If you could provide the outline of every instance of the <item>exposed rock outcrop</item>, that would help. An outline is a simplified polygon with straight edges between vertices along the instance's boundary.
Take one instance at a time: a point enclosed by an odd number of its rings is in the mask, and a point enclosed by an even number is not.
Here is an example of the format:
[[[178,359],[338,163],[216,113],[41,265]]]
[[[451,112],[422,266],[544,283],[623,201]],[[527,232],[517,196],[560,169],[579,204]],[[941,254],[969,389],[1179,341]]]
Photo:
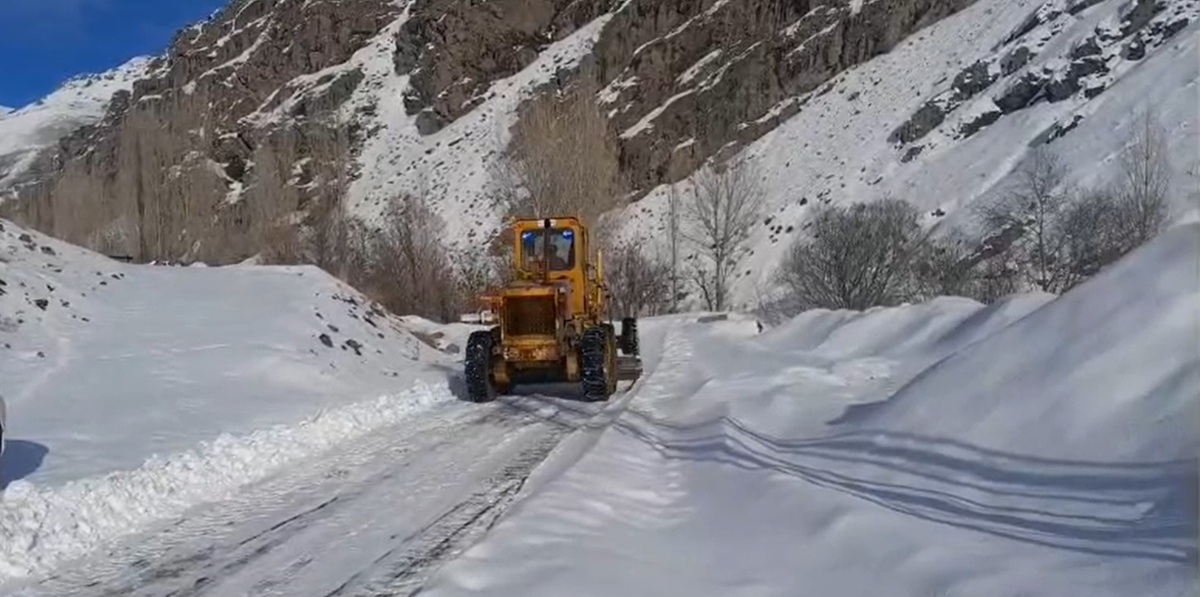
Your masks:
[[[633,0],[619,3],[601,0],[502,0],[479,7],[449,1],[427,0],[413,11],[417,16],[406,23],[397,43],[396,68],[412,71],[412,87],[405,99],[409,114],[422,114],[430,133],[479,105],[487,95],[489,84],[522,68],[537,56],[538,50],[607,11],[619,7],[604,28],[590,58],[579,70],[605,88],[601,100],[621,140],[622,169],[633,190],[644,191],[662,182],[679,180],[716,152],[757,138],[802,107],[804,95],[815,92],[835,75],[890,49],[909,34],[971,4],[973,0],[878,0],[854,9],[848,0],[763,0],[750,2]],[[580,73],[562,73],[563,81]]]
[[[918,141],[943,124],[952,112],[990,91],[993,105],[966,116],[953,135],[959,138],[970,137],[1003,117],[1041,102],[1062,102],[1078,96],[1088,100],[1102,94],[1110,83],[1111,73],[1125,62],[1140,60],[1151,49],[1162,45],[1193,20],[1184,3],[1169,5],[1158,0],[1130,0],[1117,22],[1098,25],[1093,34],[1055,56],[1043,56],[1051,36],[1044,33],[1064,30],[1074,16],[1095,5],[1102,0],[1074,0],[1068,4],[1048,2],[1035,12],[985,61],[979,61],[961,72],[949,88],[926,101],[909,119],[892,133],[889,140],[901,146]],[[1039,138],[1041,142],[1052,141],[1077,126],[1083,115],[1074,115],[1069,123],[1056,123]]]
[[[167,52],[153,63],[154,76],[135,82],[132,91],[115,94],[103,122],[77,130],[38,158],[15,200],[4,204],[5,213],[66,240],[143,260],[181,256],[223,262],[245,258],[262,247],[261,236],[281,217],[324,195],[320,187],[293,184],[306,168],[324,168],[341,149],[336,144],[338,127],[322,120],[349,95],[362,74],[336,68],[397,17],[399,8],[385,0],[298,3],[279,0],[236,0],[207,22],[179,31]],[[273,119],[269,115],[283,111],[293,118]]]

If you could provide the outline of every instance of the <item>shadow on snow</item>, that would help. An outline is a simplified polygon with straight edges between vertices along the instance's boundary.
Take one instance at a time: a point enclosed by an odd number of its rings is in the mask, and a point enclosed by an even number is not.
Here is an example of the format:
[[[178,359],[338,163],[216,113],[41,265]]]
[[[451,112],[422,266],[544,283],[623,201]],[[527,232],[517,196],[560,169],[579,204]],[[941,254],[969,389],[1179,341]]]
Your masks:
[[[35,472],[41,467],[49,450],[45,445],[35,442],[15,439],[11,439],[6,442],[4,454],[0,459],[0,491],[6,489],[10,483],[23,479]]]
[[[1003,453],[952,440],[885,431],[857,431],[809,440],[784,440],[760,433],[729,417],[683,426],[662,422],[630,409],[614,428],[647,444],[667,458],[724,463],[748,470],[768,470],[846,493],[898,512],[927,520],[1026,542],[1106,556],[1143,558],[1195,566],[1197,555],[1197,460],[1117,464],[1054,460]]]

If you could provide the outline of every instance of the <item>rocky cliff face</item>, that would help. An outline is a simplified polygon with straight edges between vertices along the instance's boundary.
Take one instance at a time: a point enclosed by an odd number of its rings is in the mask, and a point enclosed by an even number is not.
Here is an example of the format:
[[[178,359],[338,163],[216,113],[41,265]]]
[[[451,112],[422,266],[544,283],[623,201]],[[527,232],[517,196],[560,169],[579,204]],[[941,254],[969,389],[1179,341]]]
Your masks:
[[[38,158],[14,199],[4,205],[10,214],[56,236],[111,253],[126,254],[140,260],[182,256],[219,262],[242,258],[255,251],[275,216],[282,216],[324,195],[322,185],[304,184],[318,178],[317,169],[338,152],[339,126],[326,116],[353,90],[361,74],[336,68],[396,18],[399,8],[384,0],[361,0],[354,2],[291,2],[283,0],[236,0],[210,20],[179,32],[165,55],[155,58],[151,75],[114,96],[101,123],[76,130]],[[292,118],[270,122],[257,117],[275,110],[286,110]]]
[[[1194,20],[1195,6],[1188,2],[1165,3],[1158,0],[1130,0],[1119,12],[1117,18],[1097,26],[1091,34],[1066,49],[1050,44],[1054,36],[1036,35],[1034,30],[1059,32],[1069,27],[1071,19],[1104,0],[1068,0],[1061,3],[1049,3],[1032,13],[996,50],[988,59],[975,62],[958,73],[949,89],[928,100],[907,120],[891,134],[888,140],[906,146],[906,159],[912,159],[924,149],[922,139],[945,122],[949,116],[973,100],[990,93],[990,102],[965,118],[950,135],[957,141],[972,137],[1005,116],[1024,110],[1041,102],[1060,103],[1077,96],[1089,100],[1102,95],[1122,71],[1126,71],[1149,53],[1162,47]],[[1068,120],[1056,122],[1036,140],[1041,145],[1065,135],[1086,117],[1074,112]],[[1046,53],[1057,60],[1040,68],[1027,70],[1014,80],[1003,81]]]
[[[40,156],[15,199],[4,204],[5,213],[66,240],[139,259],[179,258],[226,262],[254,254],[296,214],[311,216],[346,191],[345,165],[361,176],[363,147],[381,128],[399,126],[378,116],[398,102],[412,119],[411,143],[434,137],[461,120],[490,110],[497,84],[542,58],[546,49],[584,27],[603,22],[583,60],[552,65],[551,87],[587,76],[603,90],[598,98],[619,143],[622,174],[636,195],[689,174],[706,158],[754,140],[800,109],[836,74],[886,51],[908,35],[970,4],[973,0],[697,0],[497,0],[481,3],[452,0],[415,0],[405,9],[388,0],[301,2],[282,0],[235,0],[211,20],[181,31],[147,78],[114,97],[103,122],[77,131]],[[389,55],[388,76],[403,81],[402,93],[363,72],[383,46]],[[393,160],[385,165],[399,173],[414,166]]]
[[[621,166],[634,191],[644,191],[660,183],[677,181],[719,150],[751,141],[802,107],[805,95],[816,91],[833,76],[890,49],[907,35],[971,4],[974,0],[880,0],[864,3],[835,0],[682,1],[638,0],[616,3],[599,0],[502,0],[489,3],[487,10],[458,3],[428,1],[415,10],[416,17],[406,23],[397,42],[396,65],[402,72],[412,71],[411,88],[405,98],[408,114],[416,114],[423,133],[433,132],[485,102],[490,82],[513,74],[533,61],[540,47],[560,39],[607,11],[613,11],[590,55],[578,69],[565,69],[558,77],[563,83],[576,75],[591,77],[604,89],[600,99],[621,142]]]

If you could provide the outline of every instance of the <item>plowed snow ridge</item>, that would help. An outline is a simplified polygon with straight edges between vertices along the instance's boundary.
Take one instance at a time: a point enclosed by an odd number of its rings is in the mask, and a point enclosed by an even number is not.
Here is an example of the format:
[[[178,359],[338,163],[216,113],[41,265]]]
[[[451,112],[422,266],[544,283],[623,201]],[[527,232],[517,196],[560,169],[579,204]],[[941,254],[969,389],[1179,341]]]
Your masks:
[[[66,560],[83,555],[103,544],[159,520],[180,515],[191,506],[226,498],[242,486],[265,477],[283,465],[297,463],[343,442],[400,422],[439,403],[455,399],[446,383],[419,383],[405,392],[322,412],[294,426],[280,425],[236,438],[226,434],[189,451],[166,457],[151,457],[141,468],[70,482],[60,487],[42,489],[16,482],[5,491],[0,516],[0,576],[23,577],[46,571]]]

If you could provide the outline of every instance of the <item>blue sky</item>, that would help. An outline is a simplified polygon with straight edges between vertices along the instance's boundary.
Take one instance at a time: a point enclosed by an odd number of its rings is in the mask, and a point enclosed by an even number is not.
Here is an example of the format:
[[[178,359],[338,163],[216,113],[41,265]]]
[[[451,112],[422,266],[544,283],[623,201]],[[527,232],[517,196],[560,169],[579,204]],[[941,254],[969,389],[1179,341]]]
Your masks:
[[[72,75],[108,70],[137,55],[157,53],[164,49],[178,28],[203,19],[228,0],[0,0],[0,105],[19,107],[43,97]]]

